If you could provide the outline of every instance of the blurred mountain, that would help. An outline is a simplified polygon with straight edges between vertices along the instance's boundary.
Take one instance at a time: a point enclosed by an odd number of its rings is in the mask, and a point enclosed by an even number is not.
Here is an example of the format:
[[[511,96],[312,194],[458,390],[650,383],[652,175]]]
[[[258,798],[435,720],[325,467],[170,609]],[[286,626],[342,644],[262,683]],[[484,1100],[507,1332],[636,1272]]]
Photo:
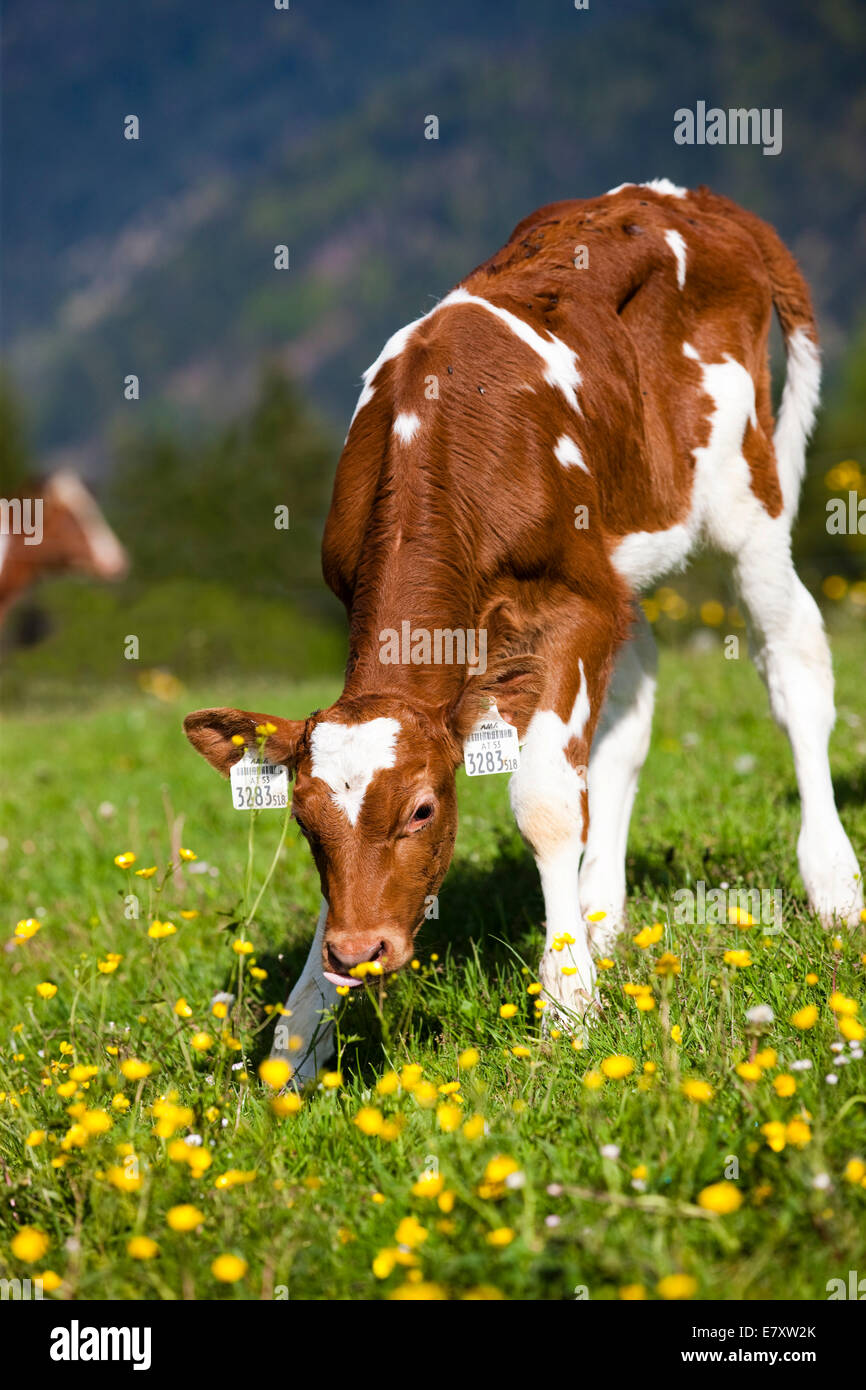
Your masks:
[[[695,5],[688,0],[592,0],[586,12],[562,0],[442,0],[434,6],[397,0],[292,2],[284,12],[267,0],[42,0],[8,0],[5,7],[3,273],[6,356],[25,396],[38,448],[87,457],[90,471],[111,467],[113,439],[144,422],[190,434],[249,405],[265,359],[291,373],[331,421],[345,428],[363,371],[392,330],[419,314],[502,243],[516,222],[536,205],[559,197],[591,196],[623,181],[665,176],[684,184],[708,183],[768,217],[792,245],[813,285],[831,366],[863,305],[866,235],[861,157],[866,146],[866,9],[859,0],[774,0]],[[673,142],[674,110],[697,103],[783,109],[783,153],[767,157],[756,147],[679,147]],[[141,378],[141,401],[124,401],[122,381],[132,372]],[[290,270],[274,270],[274,246],[289,246]],[[123,119],[140,118],[140,140],[123,139]],[[439,118],[439,140],[425,139],[425,117]]]

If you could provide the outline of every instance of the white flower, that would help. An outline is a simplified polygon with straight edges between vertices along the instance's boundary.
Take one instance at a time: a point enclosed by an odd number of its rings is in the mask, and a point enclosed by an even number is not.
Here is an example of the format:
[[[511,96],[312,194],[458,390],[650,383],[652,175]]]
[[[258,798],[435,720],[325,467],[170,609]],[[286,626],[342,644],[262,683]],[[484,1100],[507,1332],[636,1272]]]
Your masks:
[[[826,1084],[831,1085],[837,1085],[839,1077],[834,1073],[830,1073],[825,1076],[825,1080]]]
[[[549,1228],[555,1228],[561,1224],[561,1217],[552,1213],[545,1218],[545,1225]]]
[[[805,1058],[793,1061],[790,1065],[790,1070],[795,1071],[806,1071],[812,1069],[812,1064],[811,1059]]]
[[[829,1174],[824,1171],[815,1175],[812,1180],[812,1187],[817,1190],[822,1191],[829,1190],[832,1186],[832,1181]]]
[[[600,1149],[600,1155],[604,1158],[613,1161],[619,1160],[620,1152],[620,1147],[614,1144],[605,1144]]]
[[[754,1026],[768,1026],[774,1022],[774,1013],[772,1007],[766,1004],[762,1004],[753,1007],[746,1012],[746,1018],[748,1022]]]
[[[647,1184],[644,1179],[632,1179],[631,1184],[633,1189],[639,1192],[646,1192]]]
[[[563,1190],[562,1185],[556,1183],[552,1183],[547,1186],[546,1190],[547,1194],[553,1197],[557,1197],[561,1195]]]
[[[832,1052],[838,1053],[844,1050],[845,1044],[839,1041],[834,1041],[830,1046]]]
[[[512,1190],[516,1190],[520,1189],[525,1185],[526,1179],[525,1173],[521,1171],[510,1173],[505,1179],[505,1183],[506,1187]]]

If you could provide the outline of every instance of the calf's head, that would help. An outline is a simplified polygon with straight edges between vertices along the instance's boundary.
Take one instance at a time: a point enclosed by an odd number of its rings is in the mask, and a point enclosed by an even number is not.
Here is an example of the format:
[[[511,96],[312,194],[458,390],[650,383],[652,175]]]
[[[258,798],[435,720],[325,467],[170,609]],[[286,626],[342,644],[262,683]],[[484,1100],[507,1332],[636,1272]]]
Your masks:
[[[270,729],[264,745],[267,760],[286,765],[295,776],[292,816],[310,846],[329,908],[323,944],[323,971],[335,984],[360,984],[348,971],[364,961],[378,961],[387,973],[406,965],[429,898],[436,893],[448,868],[457,832],[454,738],[432,721],[396,701],[373,696],[360,704],[348,700],[300,721],[227,708],[198,711],[188,716],[183,727],[194,747],[225,776],[244,751],[243,743],[254,750],[259,740],[255,729]]]

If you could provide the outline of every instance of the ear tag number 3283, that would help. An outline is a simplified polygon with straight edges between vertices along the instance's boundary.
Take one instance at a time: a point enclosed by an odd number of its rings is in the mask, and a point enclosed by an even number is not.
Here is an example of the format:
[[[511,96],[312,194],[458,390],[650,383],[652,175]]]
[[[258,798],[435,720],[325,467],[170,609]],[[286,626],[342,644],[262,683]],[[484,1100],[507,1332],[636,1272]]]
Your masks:
[[[249,811],[261,809],[286,809],[290,793],[287,766],[260,761],[248,748],[242,757],[229,769],[234,809]]]
[[[494,702],[489,710],[477,723],[464,741],[464,763],[469,777],[515,772],[519,768],[520,758],[517,729],[502,718]]]

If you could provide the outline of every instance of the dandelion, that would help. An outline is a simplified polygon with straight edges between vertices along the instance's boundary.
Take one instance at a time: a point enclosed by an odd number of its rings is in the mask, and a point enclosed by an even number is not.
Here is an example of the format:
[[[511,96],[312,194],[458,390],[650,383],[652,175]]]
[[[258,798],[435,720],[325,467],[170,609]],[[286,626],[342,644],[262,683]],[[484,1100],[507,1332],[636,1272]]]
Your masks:
[[[128,1058],[121,1062],[120,1069],[124,1077],[128,1080],[134,1081],[143,1079],[150,1075],[153,1069],[151,1064],[135,1058]]]
[[[134,1161],[127,1162],[122,1166],[111,1167],[106,1174],[107,1181],[120,1191],[133,1193],[140,1190],[143,1180],[138,1163]]]
[[[866,1178],[866,1162],[857,1156],[848,1160],[843,1175],[847,1182],[858,1185],[863,1183]]]
[[[752,1027],[756,1029],[769,1026],[774,1022],[774,1012],[771,1006],[762,1004],[753,1007],[746,1011],[746,1020]]]
[[[675,976],[681,974],[681,964],[679,958],[673,953],[665,951],[658,959],[654,967],[654,973],[660,976]]]
[[[33,1226],[22,1226],[11,1240],[11,1250],[16,1259],[26,1263],[32,1263],[42,1259],[49,1247],[51,1242],[46,1233]]]
[[[236,1186],[248,1184],[255,1180],[257,1174],[256,1170],[246,1170],[230,1169],[217,1176],[214,1183],[215,1190],[227,1190]]]
[[[437,1124],[442,1131],[448,1133],[456,1131],[460,1124],[462,1117],[462,1112],[459,1106],[451,1102],[443,1102],[437,1106],[436,1111]]]
[[[590,1070],[585,1073],[583,1077],[583,1084],[585,1088],[592,1091],[600,1089],[604,1083],[604,1077],[600,1071]]]
[[[462,1132],[467,1140],[474,1141],[480,1138],[484,1135],[486,1128],[486,1122],[483,1116],[479,1114],[475,1114],[464,1123]]]
[[[512,1157],[505,1155],[497,1155],[488,1162],[485,1171],[485,1181],[490,1184],[498,1185],[504,1183],[509,1176],[518,1171],[520,1166]]]
[[[44,1142],[46,1135],[46,1130],[31,1130],[25,1140],[25,1145],[29,1147],[36,1147],[40,1145]]]
[[[413,1185],[411,1189],[412,1195],[424,1199],[435,1199],[442,1193],[444,1186],[444,1179],[440,1174],[430,1173],[424,1173]]]
[[[116,866],[124,870],[128,869],[136,862],[137,856],[129,850],[114,856],[114,862]]]
[[[81,1118],[81,1125],[89,1135],[97,1135],[106,1132],[112,1128],[112,1120],[106,1111],[99,1109],[85,1111]]]
[[[196,1031],[190,1038],[190,1044],[194,1050],[201,1052],[207,1051],[214,1046],[214,1039],[210,1034],[204,1031]]]
[[[403,1067],[398,1079],[400,1084],[405,1091],[409,1093],[413,1092],[421,1079],[423,1072],[421,1065],[410,1063]]]
[[[243,1278],[247,1271],[248,1265],[244,1259],[232,1254],[221,1254],[215,1258],[211,1265],[211,1272],[218,1281],[224,1283],[233,1283]]]
[[[625,1301],[641,1301],[646,1299],[646,1292],[645,1287],[641,1284],[631,1284],[620,1287],[619,1292],[619,1299]]]
[[[714,1089],[707,1081],[696,1078],[684,1080],[681,1086],[682,1094],[692,1101],[698,1103],[708,1103],[713,1097]]]
[[[131,1258],[138,1260],[149,1260],[157,1256],[159,1252],[159,1247],[156,1241],[148,1237],[139,1235],[131,1238],[127,1243],[127,1252]]]
[[[487,1243],[496,1248],[502,1248],[510,1244],[515,1237],[515,1232],[509,1227],[504,1226],[493,1229],[486,1236]]]
[[[500,1018],[507,1019],[514,1017],[518,1011],[517,1005],[510,1003],[506,1003],[500,1006],[499,1012]]]
[[[395,1232],[395,1239],[398,1245],[407,1247],[412,1251],[425,1242],[429,1233],[426,1228],[421,1225],[414,1216],[409,1215],[401,1220]]]
[[[744,1061],[738,1064],[735,1069],[737,1074],[744,1080],[751,1083],[759,1081],[763,1074],[760,1066],[755,1062]]]
[[[802,1031],[810,1030],[818,1020],[818,1009],[814,1004],[810,1004],[796,1011],[791,1017],[790,1021],[793,1026]]]
[[[669,1301],[690,1299],[697,1290],[697,1282],[693,1277],[683,1273],[676,1273],[665,1277],[658,1282],[657,1291],[662,1298]]]
[[[725,952],[723,957],[724,963],[739,969],[744,969],[750,967],[753,963],[750,953],[744,949],[733,949]]]
[[[343,1082],[342,1073],[338,1070],[334,1071],[328,1071],[324,1073],[321,1079],[321,1083],[324,1088],[334,1090],[342,1086]]]
[[[763,1070],[771,1069],[776,1066],[778,1059],[776,1051],[772,1048],[765,1048],[755,1054],[754,1062]]]
[[[793,1095],[798,1087],[795,1078],[789,1074],[782,1074],[773,1079],[773,1087],[777,1095],[781,1098],[787,1098]]]
[[[737,1211],[742,1204],[742,1196],[738,1189],[730,1181],[723,1181],[705,1187],[699,1194],[697,1199],[698,1205],[705,1210],[720,1214],[730,1214]]]
[[[353,1122],[365,1135],[372,1136],[381,1133],[384,1118],[380,1110],[371,1107],[362,1107],[355,1116]]]
[[[166,1222],[172,1230],[179,1232],[190,1232],[205,1222],[205,1215],[198,1208],[191,1204],[179,1204],[170,1208],[166,1215]]]
[[[843,1017],[838,1020],[838,1028],[845,1038],[853,1042],[858,1042],[863,1040],[866,1035],[866,1028],[855,1019],[850,1017]]]
[[[458,1065],[461,1070],[468,1070],[474,1068],[480,1060],[480,1054],[478,1050],[472,1046],[463,1050],[458,1057]]]
[[[298,1113],[302,1107],[303,1103],[302,1098],[295,1093],[275,1097],[270,1100],[270,1107],[273,1113],[281,1118]]]
[[[681,1024],[674,1024],[670,1030],[670,1036],[673,1042],[677,1045],[681,1045],[683,1036]]]
[[[768,1145],[773,1152],[780,1153],[785,1147],[787,1141],[786,1126],[780,1121],[769,1121],[761,1126],[761,1131],[764,1135]]]
[[[286,1059],[270,1058],[263,1061],[260,1065],[258,1071],[259,1076],[265,1084],[276,1090],[281,1089],[288,1081],[292,1074],[292,1068]]]
[[[797,1117],[788,1122],[786,1129],[786,1140],[798,1148],[803,1148],[811,1141],[812,1135],[810,1127],[803,1119]]]
[[[659,941],[663,935],[664,927],[662,923],[655,923],[650,927],[648,926],[641,929],[633,939],[634,943],[642,949],[646,949]]]
[[[177,928],[171,921],[164,921],[154,920],[151,924],[148,930],[148,937],[155,940],[161,940],[176,934]]]
[[[651,1012],[656,1008],[655,1001],[651,994],[641,994],[635,998],[635,1004],[638,1010],[642,1012]]]
[[[377,1083],[376,1089],[378,1094],[385,1096],[396,1092],[400,1086],[400,1077],[394,1070],[384,1074]]]
[[[631,1075],[634,1070],[634,1061],[629,1057],[616,1054],[604,1059],[601,1064],[601,1070],[608,1079],[623,1079]]]

